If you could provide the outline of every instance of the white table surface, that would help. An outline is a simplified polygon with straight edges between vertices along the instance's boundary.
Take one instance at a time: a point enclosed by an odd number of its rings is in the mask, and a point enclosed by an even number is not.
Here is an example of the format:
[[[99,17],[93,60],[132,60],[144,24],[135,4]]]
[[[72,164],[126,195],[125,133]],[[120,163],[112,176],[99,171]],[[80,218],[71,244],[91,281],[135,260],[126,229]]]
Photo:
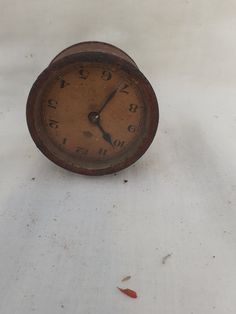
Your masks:
[[[236,147],[235,143],[236,129],[236,0],[207,0],[91,1],[71,0],[65,1],[47,0],[0,0],[1,9],[0,28],[0,271],[0,314],[27,314],[31,313],[48,314],[95,314],[123,313],[136,314],[236,314]],[[156,138],[149,150],[136,164],[118,174],[95,178],[76,175],[54,165],[39,152],[31,139],[27,129],[25,117],[25,105],[30,88],[37,76],[57,53],[68,46],[84,40],[99,40],[112,43],[129,53],[152,84],[157,94],[160,107],[160,124]],[[138,292],[138,299],[131,299],[117,291],[116,286],[132,288]],[[122,283],[121,279],[128,275],[132,276],[129,281]],[[172,254],[163,265],[162,258],[168,254]]]

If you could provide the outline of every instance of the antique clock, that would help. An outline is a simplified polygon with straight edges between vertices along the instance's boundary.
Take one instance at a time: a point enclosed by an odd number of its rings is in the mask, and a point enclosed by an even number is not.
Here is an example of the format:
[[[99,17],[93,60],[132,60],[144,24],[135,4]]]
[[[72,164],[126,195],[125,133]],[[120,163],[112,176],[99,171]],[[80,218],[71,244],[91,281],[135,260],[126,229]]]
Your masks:
[[[87,175],[102,175],[116,172],[129,166],[139,159],[149,147],[156,133],[159,118],[158,103],[153,89],[148,81],[140,71],[135,63],[125,52],[110,44],[99,42],[83,42],[65,49],[54,58],[50,64],[39,76],[31,88],[27,103],[27,122],[30,133],[35,143],[44,155],[57,165],[74,172]]]

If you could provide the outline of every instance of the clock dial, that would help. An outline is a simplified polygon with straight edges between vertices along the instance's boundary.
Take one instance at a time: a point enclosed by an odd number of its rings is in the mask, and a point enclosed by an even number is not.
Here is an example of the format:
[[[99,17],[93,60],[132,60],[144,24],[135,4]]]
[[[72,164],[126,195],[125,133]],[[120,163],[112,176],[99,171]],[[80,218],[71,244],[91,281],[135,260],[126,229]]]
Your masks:
[[[110,69],[108,64],[100,64],[96,62],[82,62],[72,66],[65,67],[56,79],[54,79],[42,95],[42,119],[45,130],[51,141],[66,154],[73,156],[79,162],[83,159],[90,162],[111,161],[123,154],[134,146],[142,137],[146,116],[146,108],[141,95],[137,86],[130,76],[122,70],[114,67]]]
[[[112,54],[91,51],[65,56],[53,62],[38,78],[32,88],[27,103],[27,121],[31,135],[39,149],[50,159],[57,164],[69,170],[80,173],[94,175],[111,173],[122,169],[133,163],[144,153],[151,143],[154,137],[158,122],[158,109],[155,95],[149,83],[133,62],[130,62]],[[125,55],[125,59],[129,57]]]

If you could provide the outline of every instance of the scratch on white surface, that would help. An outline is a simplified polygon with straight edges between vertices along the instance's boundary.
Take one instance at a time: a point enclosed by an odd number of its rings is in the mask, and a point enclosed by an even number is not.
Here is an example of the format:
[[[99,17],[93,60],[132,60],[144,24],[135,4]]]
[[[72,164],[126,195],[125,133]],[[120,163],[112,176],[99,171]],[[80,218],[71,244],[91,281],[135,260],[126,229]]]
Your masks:
[[[163,265],[166,264],[167,259],[168,259],[172,256],[172,252],[171,254],[168,254],[162,258],[162,263]]]
[[[121,280],[122,282],[127,281],[131,279],[131,276],[127,276],[125,277]]]

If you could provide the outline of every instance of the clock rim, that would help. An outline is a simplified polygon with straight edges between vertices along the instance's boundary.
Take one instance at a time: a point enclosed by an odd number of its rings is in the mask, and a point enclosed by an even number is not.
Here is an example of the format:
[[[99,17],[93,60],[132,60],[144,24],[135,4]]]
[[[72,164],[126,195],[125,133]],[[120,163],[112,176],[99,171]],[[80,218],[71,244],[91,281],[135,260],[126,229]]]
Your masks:
[[[59,57],[62,55],[66,52],[69,52],[65,56],[71,55],[70,50],[73,48],[78,48],[78,51],[72,54],[78,54],[76,53],[95,51],[99,51],[114,55],[116,55],[121,58],[127,60],[132,63],[134,63],[132,64],[138,68],[138,67],[134,60],[124,51],[118,47],[110,43],[105,42],[101,41],[84,41],[77,43],[70,46],[64,49],[57,54],[52,60],[49,65],[49,66],[53,63],[57,61],[62,59],[64,57]],[[89,46],[85,49],[87,50],[83,50],[79,51],[82,49],[84,45]],[[109,51],[110,47],[111,48],[115,50],[113,52]]]
[[[57,165],[67,170],[80,174],[94,176],[105,175],[118,172],[130,166],[139,160],[144,154],[150,146],[153,141],[156,134],[159,122],[159,110],[157,98],[153,89],[150,83],[140,70],[131,63],[115,55],[113,55],[103,52],[94,52],[82,52],[70,55],[63,58],[50,64],[38,77],[31,88],[27,101],[26,110],[26,116],[27,124],[30,134],[38,149],[50,160]],[[92,61],[94,60],[101,62],[106,62],[106,63],[119,65],[124,71],[129,73],[132,77],[142,83],[140,87],[140,91],[145,100],[145,104],[150,107],[150,111],[151,113],[147,132],[144,136],[144,140],[133,155],[129,158],[117,164],[100,169],[90,169],[83,167],[77,167],[67,163],[63,160],[60,159],[50,151],[40,138],[36,129],[34,114],[34,107],[38,94],[43,90],[45,83],[50,76],[50,73],[58,70],[69,63],[73,63],[79,61]]]

